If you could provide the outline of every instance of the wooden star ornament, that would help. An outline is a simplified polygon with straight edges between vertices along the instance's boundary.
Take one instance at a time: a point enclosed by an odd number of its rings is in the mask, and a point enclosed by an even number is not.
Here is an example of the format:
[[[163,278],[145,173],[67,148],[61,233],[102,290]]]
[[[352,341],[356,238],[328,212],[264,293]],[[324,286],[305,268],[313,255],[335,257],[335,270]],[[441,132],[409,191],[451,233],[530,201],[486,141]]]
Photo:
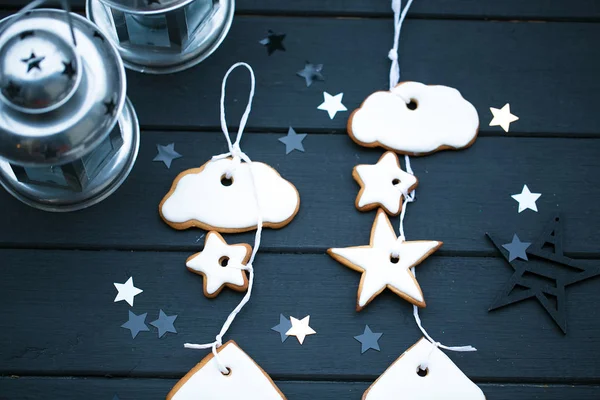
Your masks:
[[[413,304],[422,308],[426,305],[422,291],[411,269],[418,265],[441,246],[443,242],[422,240],[414,241],[407,241],[397,237],[391,224],[385,212],[379,208],[371,231],[370,244],[368,245],[343,248],[332,248],[328,250],[328,254],[343,265],[362,273],[358,291],[358,296],[356,310],[360,311],[386,288]]]
[[[225,286],[234,290],[242,292],[247,290],[248,286],[248,279],[245,272],[246,267],[251,255],[252,249],[250,245],[245,243],[232,245],[228,245],[222,236],[218,233],[214,231],[209,231],[206,237],[204,249],[200,252],[189,257],[186,262],[188,270],[203,277],[204,295],[209,298],[213,298],[217,296]]]

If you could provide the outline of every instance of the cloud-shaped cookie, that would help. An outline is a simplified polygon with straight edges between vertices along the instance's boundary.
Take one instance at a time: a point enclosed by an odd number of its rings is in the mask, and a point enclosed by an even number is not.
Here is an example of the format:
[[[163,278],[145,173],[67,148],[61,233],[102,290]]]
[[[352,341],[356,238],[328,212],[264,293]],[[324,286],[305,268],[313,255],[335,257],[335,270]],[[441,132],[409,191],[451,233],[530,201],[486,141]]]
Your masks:
[[[159,211],[164,221],[175,229],[185,229],[195,227],[222,232],[238,232],[256,229],[258,218],[258,210],[252,182],[253,175],[263,220],[263,226],[271,228],[280,228],[291,222],[299,208],[299,194],[294,185],[282,178],[276,170],[261,162],[242,163],[233,168],[233,161],[229,158],[220,160],[207,162],[202,167],[185,171],[178,175],[169,191],[160,204]],[[228,170],[234,170],[231,180],[224,179]]]
[[[368,97],[358,109],[353,112],[348,123],[348,133],[354,141],[363,146],[370,147],[380,146],[403,154],[422,155],[445,149],[458,149],[470,146],[475,140],[478,132],[479,122],[477,111],[471,103],[464,99],[458,90],[445,86],[429,86],[416,82],[403,82],[390,91],[376,92]],[[406,101],[411,101],[417,106],[414,110],[407,106]]]

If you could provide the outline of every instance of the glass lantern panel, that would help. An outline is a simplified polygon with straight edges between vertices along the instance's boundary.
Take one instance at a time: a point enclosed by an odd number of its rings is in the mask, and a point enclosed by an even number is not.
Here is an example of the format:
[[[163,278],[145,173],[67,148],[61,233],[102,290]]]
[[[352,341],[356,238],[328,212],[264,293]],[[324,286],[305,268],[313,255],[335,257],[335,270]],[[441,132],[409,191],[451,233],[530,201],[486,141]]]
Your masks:
[[[129,43],[133,45],[153,46],[162,47],[171,47],[171,45],[167,23],[167,19],[165,15],[142,16],[136,15],[126,14],[124,15],[126,23]]]
[[[116,125],[109,136],[92,151],[81,159],[82,165],[82,187],[86,185],[96,177],[102,168],[106,165],[119,149],[123,143],[119,126]]]
[[[60,166],[42,167],[21,167],[13,166],[13,170],[19,181],[26,183],[31,183],[68,189],[70,188],[69,184]]]
[[[186,20],[190,36],[206,22],[211,18],[215,11],[218,7],[219,3],[215,0],[195,0],[186,6]]]

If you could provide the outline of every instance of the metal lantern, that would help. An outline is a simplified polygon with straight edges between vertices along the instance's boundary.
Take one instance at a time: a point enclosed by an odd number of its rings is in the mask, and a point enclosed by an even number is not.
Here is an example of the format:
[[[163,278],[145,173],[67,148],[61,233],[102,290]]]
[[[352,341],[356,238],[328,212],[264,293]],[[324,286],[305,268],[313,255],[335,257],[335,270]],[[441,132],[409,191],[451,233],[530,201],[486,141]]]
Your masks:
[[[40,9],[31,11],[27,10],[0,21],[0,183],[15,197],[31,206],[50,211],[71,211],[87,207],[101,201],[117,189],[129,174],[137,155],[139,144],[139,127],[135,111],[126,96],[126,84],[124,67],[117,51],[107,38],[92,24],[81,16],[60,10]]]
[[[142,72],[160,74],[180,71],[195,65],[205,59],[217,48],[227,35],[233,19],[235,4],[234,0],[87,0],[87,15],[118,48],[126,67]]]

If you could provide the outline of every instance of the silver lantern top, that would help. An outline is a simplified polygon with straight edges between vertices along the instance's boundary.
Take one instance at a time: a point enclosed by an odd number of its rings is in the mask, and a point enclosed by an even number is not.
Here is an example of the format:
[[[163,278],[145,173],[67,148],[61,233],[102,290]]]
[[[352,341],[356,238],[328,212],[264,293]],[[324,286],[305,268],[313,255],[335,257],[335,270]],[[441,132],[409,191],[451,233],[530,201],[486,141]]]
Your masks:
[[[184,6],[194,1],[195,0],[101,0],[105,3],[109,5],[113,8],[121,11],[133,14],[145,14],[147,15],[155,13],[164,13]]]
[[[124,69],[122,62],[115,48],[95,26],[82,17],[59,10],[39,9],[13,16],[0,21],[0,116],[0,157],[19,165],[54,165],[67,163],[82,157],[108,136],[115,125],[124,105],[126,85]]]

